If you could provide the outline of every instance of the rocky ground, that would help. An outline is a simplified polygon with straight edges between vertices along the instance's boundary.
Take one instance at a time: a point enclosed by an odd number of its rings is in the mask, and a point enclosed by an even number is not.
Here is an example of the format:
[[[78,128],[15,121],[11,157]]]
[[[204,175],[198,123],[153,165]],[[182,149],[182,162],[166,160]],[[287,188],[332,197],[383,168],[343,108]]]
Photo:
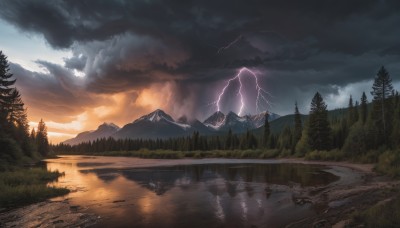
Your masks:
[[[70,227],[88,227],[95,224],[98,218],[96,215],[82,212],[83,209],[76,205],[71,205],[67,199],[62,201],[46,201],[34,204],[24,207],[16,209],[0,214],[0,227]]]
[[[301,161],[297,160],[297,162],[312,164],[321,164],[331,166],[351,168],[360,172],[360,180],[345,180],[346,183],[339,182],[324,188],[311,189],[306,192],[299,193],[294,202],[303,203],[311,202],[319,213],[313,217],[309,217],[291,224],[286,227],[314,227],[318,228],[327,227],[333,227],[337,228],[344,227],[363,227],[362,224],[355,224],[352,220],[352,215],[356,212],[362,211],[374,205],[389,202],[397,193],[400,188],[400,182],[387,177],[380,176],[373,172],[372,165],[355,164],[344,162],[317,162]]]

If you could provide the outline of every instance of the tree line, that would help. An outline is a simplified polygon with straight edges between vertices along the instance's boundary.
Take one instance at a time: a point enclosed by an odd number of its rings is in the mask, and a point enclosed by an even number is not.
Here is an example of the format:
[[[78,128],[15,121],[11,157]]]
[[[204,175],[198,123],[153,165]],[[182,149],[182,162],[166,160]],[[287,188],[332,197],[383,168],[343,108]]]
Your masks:
[[[229,130],[225,135],[211,136],[204,136],[194,131],[191,136],[166,139],[125,139],[103,138],[88,142],[81,143],[77,145],[60,144],[52,146],[53,151],[61,153],[88,153],[114,151],[134,151],[144,149],[154,150],[193,151],[222,150],[274,149],[279,150],[281,154],[302,156],[311,151],[329,151],[334,149],[344,151],[354,155],[359,155],[372,150],[379,150],[396,149],[400,147],[400,97],[398,92],[394,90],[390,76],[385,68],[381,67],[374,79],[371,92],[373,99],[369,103],[365,92],[362,93],[359,100],[354,101],[352,96],[349,97],[349,102],[345,115],[329,118],[327,106],[319,92],[314,95],[308,117],[303,123],[296,101],[294,109],[293,124],[284,128],[280,133],[276,134],[271,133],[267,112],[263,131],[261,135],[249,130],[243,134],[236,134]]]
[[[47,156],[50,150],[47,135],[47,130],[43,120],[40,121],[36,133],[34,129],[30,134],[29,129],[29,123],[27,117],[27,110],[22,100],[20,92],[15,86],[16,80],[13,74],[11,73],[9,63],[5,54],[0,50],[0,146],[1,150],[0,155],[0,164],[4,163],[13,163],[25,156],[26,157],[35,158],[41,156]]]

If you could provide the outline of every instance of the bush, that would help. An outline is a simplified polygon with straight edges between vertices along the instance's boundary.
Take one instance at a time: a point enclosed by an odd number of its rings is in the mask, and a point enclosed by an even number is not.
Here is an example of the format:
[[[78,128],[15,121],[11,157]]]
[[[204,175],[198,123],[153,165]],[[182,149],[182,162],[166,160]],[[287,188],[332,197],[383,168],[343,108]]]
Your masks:
[[[288,149],[282,149],[280,153],[279,157],[288,157],[292,156],[292,150]]]
[[[345,159],[346,157],[344,152],[340,150],[334,149],[336,150],[326,151],[313,151],[309,152],[305,155],[305,159],[308,160],[313,160],[332,161],[340,161]]]
[[[364,163],[377,163],[380,155],[383,153],[377,150],[371,150],[366,153],[352,158],[352,161]]]
[[[382,174],[388,175],[392,177],[396,177],[396,178],[400,177],[400,151],[386,151],[379,156],[378,162],[375,167],[376,171]]]
[[[271,149],[263,151],[259,157],[259,158],[266,159],[275,158],[279,156],[279,151],[276,149]]]

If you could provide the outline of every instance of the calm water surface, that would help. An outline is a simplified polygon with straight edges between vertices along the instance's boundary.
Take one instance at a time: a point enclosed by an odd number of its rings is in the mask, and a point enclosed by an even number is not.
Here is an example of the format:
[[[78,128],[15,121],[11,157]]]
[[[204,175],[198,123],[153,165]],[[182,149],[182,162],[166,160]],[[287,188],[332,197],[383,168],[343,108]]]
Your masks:
[[[102,217],[95,226],[102,227],[252,227],[280,227],[316,213],[316,210],[311,203],[300,205],[294,203],[293,196],[304,189],[328,185],[340,179],[332,173],[328,167],[298,164],[281,164],[276,161],[258,160],[214,159],[192,160],[185,159],[179,160],[161,160],[132,158],[110,157],[65,156],[59,159],[49,159],[46,164],[49,170],[58,170],[66,174],[54,185],[68,187],[74,191],[65,197],[70,199],[71,205],[80,205],[82,211],[94,213]]]

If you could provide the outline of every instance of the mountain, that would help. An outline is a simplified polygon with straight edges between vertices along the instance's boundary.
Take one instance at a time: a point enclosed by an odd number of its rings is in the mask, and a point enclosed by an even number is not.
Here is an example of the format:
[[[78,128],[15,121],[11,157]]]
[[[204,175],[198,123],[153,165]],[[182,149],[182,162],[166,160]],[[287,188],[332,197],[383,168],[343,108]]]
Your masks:
[[[95,140],[99,138],[107,138],[111,136],[119,130],[120,128],[116,125],[112,123],[103,123],[103,124],[99,126],[96,130],[83,132],[79,134],[74,138],[65,141],[62,143],[73,145],[78,144],[82,142],[91,141]]]
[[[263,126],[264,126],[265,122],[265,112],[261,112],[261,113],[253,115],[250,115],[250,118],[255,128],[257,128]],[[269,113],[269,116],[268,121],[270,122],[277,119],[281,117],[281,116],[275,113]]]
[[[219,111],[216,112],[206,119],[203,123],[208,127],[214,128],[214,129],[219,127],[223,122],[225,119],[225,114]]]
[[[131,123],[127,124],[121,128],[113,124],[109,124],[105,123],[99,126],[97,130],[93,131],[88,131],[78,134],[75,138],[67,140],[64,143],[73,145],[82,142],[94,140],[98,138],[111,137],[118,139],[130,138],[137,139],[162,139],[187,136],[191,135],[195,131],[199,132],[202,135],[208,135],[225,134],[230,128],[235,133],[242,133],[246,131],[258,128],[264,126],[265,112],[255,115],[239,116],[233,112],[230,112],[226,115],[219,111],[214,113],[203,122],[196,119],[190,119],[185,116],[180,117],[176,121],[169,115],[162,110],[158,109],[150,113],[139,118]],[[280,116],[273,113],[269,117],[270,121]]]
[[[215,130],[216,131],[226,132],[230,129],[235,133],[240,133],[260,127],[264,125],[265,121],[265,112],[260,113],[255,115],[251,115],[239,116],[233,112],[229,112],[226,116],[221,112],[219,111],[213,114],[203,122],[206,126]],[[274,113],[271,113],[269,117],[269,121],[275,120],[281,116]]]
[[[185,116],[181,116],[183,117],[178,118],[177,122],[181,124],[186,124],[191,126],[190,132],[196,131],[198,132],[202,135],[209,135],[215,133],[215,130],[206,126],[205,124],[200,121],[196,119],[192,120],[187,120],[189,119]]]
[[[149,114],[143,116],[133,122],[126,125],[113,135],[114,138],[139,138],[148,139],[167,138],[178,137],[187,135],[191,132],[192,128],[189,124],[175,122],[173,118],[160,109],[158,109],[153,112]]]

